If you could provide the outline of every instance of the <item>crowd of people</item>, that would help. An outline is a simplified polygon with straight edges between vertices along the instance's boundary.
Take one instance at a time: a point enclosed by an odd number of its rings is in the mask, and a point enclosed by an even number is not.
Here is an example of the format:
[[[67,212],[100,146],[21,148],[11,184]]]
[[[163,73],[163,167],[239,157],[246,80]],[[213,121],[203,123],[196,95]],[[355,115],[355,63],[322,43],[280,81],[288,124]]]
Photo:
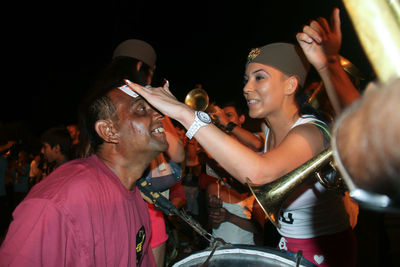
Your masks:
[[[151,45],[141,40],[126,40],[116,47],[111,60],[98,76],[80,108],[80,121],[69,125],[53,127],[42,133],[34,150],[27,150],[15,140],[3,138],[0,145],[1,246],[0,251],[1,266],[169,266],[184,256],[212,245],[177,216],[166,215],[156,203],[143,197],[136,185],[138,181],[146,181],[152,190],[169,200],[175,207],[196,220],[205,230],[226,243],[273,247],[289,253],[301,252],[306,260],[317,266],[357,266],[358,252],[357,238],[354,232],[359,212],[358,204],[346,194],[342,195],[328,190],[318,182],[307,183],[289,197],[282,209],[277,228],[270,222],[246,184],[261,185],[275,181],[316,156],[329,147],[331,142],[330,129],[341,112],[361,97],[361,92],[354,85],[340,63],[341,32],[339,10],[333,9],[331,24],[324,17],[313,21],[297,34],[297,44],[275,43],[252,49],[247,58],[243,93],[248,106],[248,117],[264,121],[257,133],[244,128],[246,113],[234,98],[212,104],[206,112],[196,110],[176,100],[169,90],[168,80],[161,88],[150,87],[156,64],[156,52]],[[314,68],[323,82],[333,113],[329,118],[308,103],[307,86],[310,65]]]
[[[65,127],[63,126],[52,127],[43,132],[41,136],[37,137],[32,133],[30,133],[22,139],[16,140],[15,136],[6,134],[7,125],[2,126],[2,131],[0,151],[1,155],[1,163],[0,188],[2,201],[1,206],[1,241],[3,239],[11,219],[11,213],[15,208],[26,196],[32,187],[41,181],[60,165],[74,158],[72,151],[72,135],[68,132],[67,127],[78,127],[72,124]]]

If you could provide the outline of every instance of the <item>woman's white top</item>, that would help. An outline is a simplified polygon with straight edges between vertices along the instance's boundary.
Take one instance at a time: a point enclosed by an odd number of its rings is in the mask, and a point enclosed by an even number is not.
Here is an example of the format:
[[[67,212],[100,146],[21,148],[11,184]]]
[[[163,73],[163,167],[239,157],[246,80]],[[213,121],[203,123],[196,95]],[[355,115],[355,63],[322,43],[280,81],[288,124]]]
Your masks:
[[[278,231],[282,236],[294,238],[310,238],[322,235],[332,234],[343,231],[350,227],[349,220],[349,216],[345,209],[343,196],[328,190],[318,182],[311,185],[304,185],[297,189],[293,194],[289,196],[282,208],[279,220],[281,227]],[[308,123],[316,123],[325,127],[325,123],[310,115],[306,115],[299,118],[291,128],[292,129],[297,126]],[[264,152],[268,151],[267,143],[269,132],[269,128],[265,126],[265,139]]]

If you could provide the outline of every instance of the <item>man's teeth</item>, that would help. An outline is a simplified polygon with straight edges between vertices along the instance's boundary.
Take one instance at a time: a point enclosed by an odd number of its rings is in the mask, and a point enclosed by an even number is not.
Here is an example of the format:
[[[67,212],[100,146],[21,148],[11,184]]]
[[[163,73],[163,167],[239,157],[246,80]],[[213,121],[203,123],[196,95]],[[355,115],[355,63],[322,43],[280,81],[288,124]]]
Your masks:
[[[155,129],[154,128],[153,132],[158,133],[166,132],[165,131],[163,127],[159,127]]]
[[[247,101],[249,102],[247,103],[252,104],[258,102],[257,100],[252,99]]]

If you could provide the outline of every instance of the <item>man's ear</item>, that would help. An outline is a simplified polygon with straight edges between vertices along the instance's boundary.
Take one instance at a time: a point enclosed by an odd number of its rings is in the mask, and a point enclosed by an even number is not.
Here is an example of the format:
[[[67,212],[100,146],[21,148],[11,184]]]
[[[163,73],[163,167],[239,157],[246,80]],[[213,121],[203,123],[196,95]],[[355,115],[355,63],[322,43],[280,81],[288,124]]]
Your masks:
[[[119,140],[118,135],[115,128],[114,129],[113,124],[111,121],[105,120],[100,120],[95,123],[95,129],[97,133],[105,142],[110,143],[118,143]]]
[[[245,115],[240,115],[239,120],[239,122],[242,126],[245,121]]]
[[[287,80],[287,85],[285,90],[285,94],[287,95],[291,95],[295,93],[297,88],[299,84],[299,82],[296,76],[290,76]]]

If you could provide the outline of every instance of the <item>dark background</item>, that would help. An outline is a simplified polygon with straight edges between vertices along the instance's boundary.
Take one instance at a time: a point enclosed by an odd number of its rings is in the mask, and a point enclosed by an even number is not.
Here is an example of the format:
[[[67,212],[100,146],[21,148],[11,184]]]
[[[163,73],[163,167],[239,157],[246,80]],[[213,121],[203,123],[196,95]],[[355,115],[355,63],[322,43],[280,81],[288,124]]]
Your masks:
[[[185,96],[199,82],[210,96],[211,101],[217,102],[224,98],[233,98],[243,102],[242,91],[244,66],[248,52],[252,48],[276,41],[295,41],[295,35],[303,26],[319,16],[329,17],[334,6],[341,8],[343,39],[341,54],[355,64],[367,78],[372,76],[372,70],[362,50],[351,22],[341,1],[325,1],[315,0],[293,1],[284,0],[276,1],[259,1],[191,1],[107,1],[103,3],[82,1],[56,1],[49,3],[15,3],[8,11],[12,12],[12,18],[4,22],[3,43],[6,47],[3,51],[3,61],[6,71],[3,79],[0,116],[0,122],[7,125],[16,123],[38,135],[49,127],[76,122],[79,102],[91,83],[95,74],[110,60],[113,49],[123,40],[134,38],[146,40],[154,47],[158,55],[156,72],[153,85],[160,85],[163,78],[170,80],[170,87],[177,98],[183,101]]]

